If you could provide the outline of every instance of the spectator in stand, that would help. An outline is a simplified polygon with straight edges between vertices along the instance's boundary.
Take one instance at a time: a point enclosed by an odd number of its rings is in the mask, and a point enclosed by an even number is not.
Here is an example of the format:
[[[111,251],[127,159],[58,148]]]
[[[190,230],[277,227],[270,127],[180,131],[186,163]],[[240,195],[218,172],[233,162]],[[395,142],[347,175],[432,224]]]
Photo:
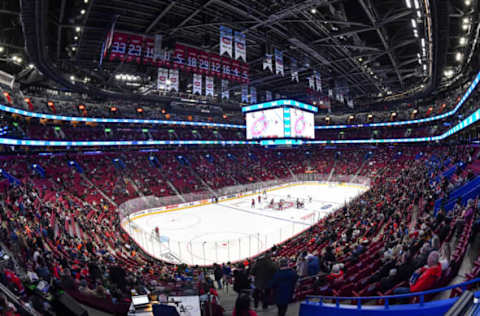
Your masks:
[[[274,291],[275,295],[274,296],[275,300],[278,310],[278,316],[285,316],[289,303],[291,302],[295,286],[298,277],[294,270],[290,269],[288,265],[288,260],[283,257],[280,261],[280,270],[275,273],[271,282],[271,287]]]
[[[227,264],[223,263],[222,265],[223,281],[225,286],[227,286],[231,283],[232,273],[230,265],[230,262],[227,262]]]
[[[319,270],[319,259],[316,253],[314,254],[310,254],[306,256],[306,258],[308,265],[308,275],[311,276],[318,274]]]
[[[304,277],[308,275],[308,264],[304,255],[302,253],[298,258],[296,266],[297,268],[296,270],[299,277]]]
[[[222,289],[222,281],[223,273],[221,267],[216,263],[215,262],[213,266],[214,272],[214,276],[216,283],[216,285],[218,289]]]
[[[235,303],[235,307],[232,314],[234,316],[257,316],[256,312],[250,308],[251,303],[249,295],[245,294],[241,294],[237,299]]]
[[[251,289],[250,282],[244,268],[243,264],[239,264],[239,266],[233,271],[234,281],[233,289],[238,295],[242,294],[242,292],[248,291]]]
[[[414,275],[411,279],[410,286],[409,288],[403,287],[398,288],[394,290],[394,294],[403,294],[413,292],[419,292],[426,291],[433,288],[438,281],[441,277],[442,273],[442,268],[440,262],[439,264],[440,254],[436,251],[432,251],[428,256],[428,266],[422,267],[416,270]]]
[[[271,260],[271,256],[270,252],[266,252],[264,256],[257,260],[250,273],[255,277],[255,287],[253,295],[254,299],[254,305],[256,309],[261,300],[263,309],[268,308],[269,302],[271,295],[269,285],[274,275],[278,269],[275,263]]]
[[[383,292],[387,291],[394,287],[395,284],[397,280],[397,270],[395,269],[391,269],[388,276],[384,278],[380,281],[380,290]]]
[[[328,281],[334,281],[342,279],[344,274],[343,270],[343,264],[336,264],[332,266],[331,273],[328,275],[326,277]]]

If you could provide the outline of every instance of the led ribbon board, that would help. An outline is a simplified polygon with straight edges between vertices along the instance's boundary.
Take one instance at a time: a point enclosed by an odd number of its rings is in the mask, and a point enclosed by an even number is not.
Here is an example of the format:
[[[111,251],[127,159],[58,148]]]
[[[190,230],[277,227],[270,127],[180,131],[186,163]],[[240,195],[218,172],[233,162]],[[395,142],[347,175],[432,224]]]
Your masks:
[[[125,118],[121,119],[109,118],[98,118],[82,117],[78,117],[55,115],[32,112],[10,107],[0,104],[0,110],[3,111],[16,114],[43,119],[66,121],[86,122],[105,123],[116,123],[139,124],[166,125],[173,125],[196,126],[218,127],[231,128],[238,128],[243,129],[246,127],[243,125],[227,124],[202,122],[180,121],[159,120],[153,119],[129,119]]]
[[[65,147],[98,146],[123,146],[146,145],[244,145],[285,145],[320,144],[355,144],[378,143],[395,143],[424,142],[437,141],[442,140],[464,129],[480,120],[480,109],[477,109],[474,113],[444,133],[440,135],[430,137],[408,138],[386,139],[369,139],[347,140],[324,140],[306,141],[291,139],[286,139],[259,141],[238,141],[198,140],[172,141],[160,140],[138,141],[55,141],[29,140],[13,139],[0,137],[0,144],[8,145],[31,146],[61,146]]]
[[[284,106],[294,107],[309,111],[316,113],[318,112],[318,109],[314,106],[297,101],[293,100],[286,99],[284,100],[279,100],[261,103],[248,106],[242,107],[242,112],[245,113],[260,110]]]
[[[405,125],[413,124],[417,124],[429,122],[437,120],[443,119],[450,116],[455,114],[469,97],[474,90],[477,86],[480,81],[480,72],[479,72],[461,99],[457,104],[455,108],[443,114],[421,119],[403,121],[393,122],[365,123],[367,124],[340,125],[328,125],[316,126],[315,129],[343,129],[352,128],[375,127],[389,127]]]

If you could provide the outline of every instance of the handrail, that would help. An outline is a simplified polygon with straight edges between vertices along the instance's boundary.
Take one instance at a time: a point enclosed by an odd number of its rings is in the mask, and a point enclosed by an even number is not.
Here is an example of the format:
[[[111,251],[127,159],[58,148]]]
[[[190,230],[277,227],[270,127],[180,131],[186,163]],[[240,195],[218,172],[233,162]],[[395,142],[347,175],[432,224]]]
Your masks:
[[[466,290],[467,286],[476,283],[480,283],[480,278],[476,278],[471,280],[457,284],[435,289],[426,291],[418,292],[403,294],[392,295],[378,296],[354,297],[332,296],[320,296],[308,295],[306,302],[313,298],[316,299],[320,299],[320,304],[323,304],[323,300],[334,300],[338,308],[339,306],[339,302],[345,300],[357,300],[357,306],[361,309],[361,301],[378,300],[385,300],[385,306],[388,307],[389,299],[397,299],[413,297],[420,296],[420,305],[423,305],[424,301],[424,296],[441,292],[449,290],[460,287],[462,290]]]

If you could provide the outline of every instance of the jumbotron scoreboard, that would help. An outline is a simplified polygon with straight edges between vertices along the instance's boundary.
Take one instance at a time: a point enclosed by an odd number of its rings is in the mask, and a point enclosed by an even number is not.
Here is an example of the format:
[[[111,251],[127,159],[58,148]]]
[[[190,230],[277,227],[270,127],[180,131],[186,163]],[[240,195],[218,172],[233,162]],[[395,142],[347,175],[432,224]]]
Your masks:
[[[303,140],[311,140],[315,138],[315,131],[314,116],[318,111],[317,107],[293,100],[277,100],[243,107],[242,110],[246,117],[246,136],[247,140],[259,140],[262,145],[293,145],[303,143]]]

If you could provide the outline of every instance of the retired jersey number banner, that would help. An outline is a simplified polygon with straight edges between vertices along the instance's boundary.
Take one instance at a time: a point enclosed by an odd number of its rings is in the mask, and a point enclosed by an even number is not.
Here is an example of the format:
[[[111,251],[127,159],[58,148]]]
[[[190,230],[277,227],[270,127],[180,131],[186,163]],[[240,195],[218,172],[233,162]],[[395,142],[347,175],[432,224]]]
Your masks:
[[[241,47],[236,47],[236,58],[234,59],[231,54],[225,53],[221,55],[210,53],[178,43],[177,42],[172,50],[162,49],[161,44],[161,37],[152,37],[141,35],[130,34],[121,32],[114,32],[112,39],[109,60],[116,61],[139,63],[161,67],[172,68],[199,74],[208,75],[223,79],[245,83],[249,83],[249,66],[245,61],[245,57]],[[242,44],[244,39],[244,34],[240,33],[236,35],[236,43]]]

